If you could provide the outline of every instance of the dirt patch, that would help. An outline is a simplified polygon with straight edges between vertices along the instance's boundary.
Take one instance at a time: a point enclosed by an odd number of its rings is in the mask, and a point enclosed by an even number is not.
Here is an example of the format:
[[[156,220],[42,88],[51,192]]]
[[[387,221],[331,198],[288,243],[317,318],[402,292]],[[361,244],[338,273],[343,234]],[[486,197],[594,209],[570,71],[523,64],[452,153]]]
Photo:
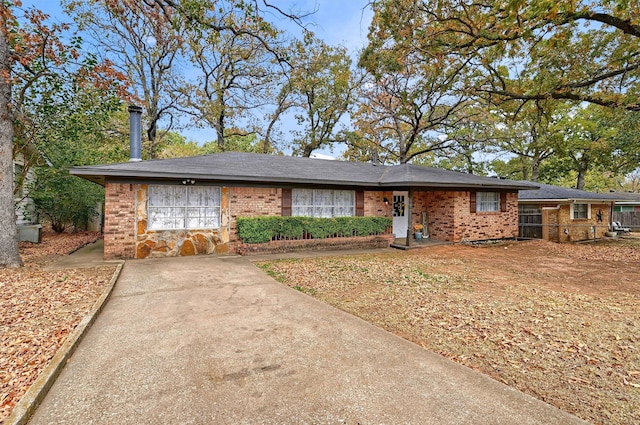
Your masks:
[[[116,266],[54,271],[45,271],[44,266],[59,257],[97,239],[99,235],[95,233],[59,234],[45,232],[41,244],[20,243],[20,250],[25,266],[20,269],[0,269],[0,424],[9,415],[15,405],[46,366],[69,335],[99,297],[113,275]]]
[[[475,247],[461,245],[441,246],[391,254],[276,261],[260,265],[269,273],[286,284],[314,296],[464,365],[468,366],[586,420],[600,424],[640,424],[640,239],[632,237],[599,243],[562,245],[540,241],[516,242]]]

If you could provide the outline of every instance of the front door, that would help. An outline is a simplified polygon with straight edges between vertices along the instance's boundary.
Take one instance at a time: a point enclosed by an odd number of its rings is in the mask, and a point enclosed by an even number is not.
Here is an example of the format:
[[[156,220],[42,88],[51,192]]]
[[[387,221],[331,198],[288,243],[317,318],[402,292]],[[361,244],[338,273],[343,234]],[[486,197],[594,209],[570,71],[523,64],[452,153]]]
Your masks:
[[[393,191],[393,198],[392,210],[393,214],[393,233],[395,238],[405,238],[407,234],[408,224],[407,208],[408,192],[404,191]]]

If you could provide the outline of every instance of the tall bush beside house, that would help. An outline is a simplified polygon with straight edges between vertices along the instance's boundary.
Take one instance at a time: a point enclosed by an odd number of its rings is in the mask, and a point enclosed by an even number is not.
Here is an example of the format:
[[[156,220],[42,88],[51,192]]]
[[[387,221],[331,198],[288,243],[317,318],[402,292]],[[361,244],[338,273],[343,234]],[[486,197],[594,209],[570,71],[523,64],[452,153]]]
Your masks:
[[[43,219],[51,224],[53,230],[60,233],[72,226],[74,231],[86,229],[90,220],[98,214],[96,207],[104,198],[104,189],[97,185],[70,175],[65,170],[43,167],[37,170],[37,184],[30,194],[33,200],[37,211]]]

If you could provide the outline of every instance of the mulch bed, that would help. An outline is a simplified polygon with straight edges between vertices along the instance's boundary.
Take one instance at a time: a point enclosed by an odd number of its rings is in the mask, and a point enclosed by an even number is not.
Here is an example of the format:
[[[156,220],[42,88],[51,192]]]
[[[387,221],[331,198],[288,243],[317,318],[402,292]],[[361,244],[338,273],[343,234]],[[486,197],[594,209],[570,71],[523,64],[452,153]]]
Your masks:
[[[44,232],[42,244],[20,243],[20,252],[25,265],[19,269],[0,269],[0,424],[11,413],[12,409],[56,353],[58,349],[100,296],[110,280],[116,267],[109,266],[86,269],[71,269],[56,271],[45,270],[44,266],[63,254],[68,253],[88,243],[94,242],[101,236],[96,233],[59,234]]]

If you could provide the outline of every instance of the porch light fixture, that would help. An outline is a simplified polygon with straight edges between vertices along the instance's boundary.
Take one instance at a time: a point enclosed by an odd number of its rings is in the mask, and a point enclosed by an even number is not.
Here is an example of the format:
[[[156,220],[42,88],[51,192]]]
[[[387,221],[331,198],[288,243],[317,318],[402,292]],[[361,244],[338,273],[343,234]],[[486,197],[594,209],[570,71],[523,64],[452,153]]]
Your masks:
[[[191,185],[195,184],[195,180],[191,179],[186,179],[188,180],[183,180],[182,183],[184,185],[191,184]]]
[[[387,197],[385,197],[384,196],[383,201],[385,204],[386,205],[388,206],[389,205],[389,201]]]

